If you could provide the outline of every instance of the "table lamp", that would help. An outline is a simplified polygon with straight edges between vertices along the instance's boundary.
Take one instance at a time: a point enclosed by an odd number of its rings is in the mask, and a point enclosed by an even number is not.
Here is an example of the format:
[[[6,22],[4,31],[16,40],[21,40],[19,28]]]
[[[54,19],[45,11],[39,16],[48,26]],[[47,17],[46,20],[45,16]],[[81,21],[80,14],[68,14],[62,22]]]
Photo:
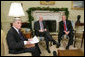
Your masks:
[[[22,6],[22,4],[20,3],[16,3],[18,2],[14,3],[16,2],[10,4],[12,5],[10,7],[8,16],[11,16],[17,19],[20,19],[21,16],[25,16]]]

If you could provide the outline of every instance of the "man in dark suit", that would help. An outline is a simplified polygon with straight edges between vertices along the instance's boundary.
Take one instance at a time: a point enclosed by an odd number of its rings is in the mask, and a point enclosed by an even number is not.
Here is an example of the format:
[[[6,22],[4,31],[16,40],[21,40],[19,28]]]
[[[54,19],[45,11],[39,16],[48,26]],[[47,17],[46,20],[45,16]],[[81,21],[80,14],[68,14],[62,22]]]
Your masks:
[[[73,28],[70,20],[67,20],[65,15],[62,16],[62,20],[63,21],[59,22],[59,28],[58,41],[59,44],[58,47],[60,46],[60,42],[62,38],[61,37],[66,34],[68,36],[69,36],[68,46],[67,44],[66,49],[69,49],[69,46],[73,44],[73,36],[74,38]]]
[[[33,56],[39,56],[40,55],[37,48],[35,46],[30,48],[25,48],[25,45],[29,44],[27,45],[32,44],[27,40],[29,39],[24,38],[24,37],[20,30],[21,28],[21,20],[19,19],[14,19],[13,24],[13,25],[9,31],[8,31],[6,39],[7,39],[8,49],[9,47],[9,53],[14,54],[22,53],[27,52],[31,52]]]
[[[35,35],[37,36],[41,36],[42,37],[43,36],[46,42],[46,44],[47,48],[46,48],[49,53],[50,53],[49,45],[49,41],[52,41],[54,45],[55,43],[57,45],[56,41],[54,40],[50,34],[47,29],[47,27],[44,21],[43,22],[43,17],[41,15],[39,18],[39,21],[36,21],[34,24]]]

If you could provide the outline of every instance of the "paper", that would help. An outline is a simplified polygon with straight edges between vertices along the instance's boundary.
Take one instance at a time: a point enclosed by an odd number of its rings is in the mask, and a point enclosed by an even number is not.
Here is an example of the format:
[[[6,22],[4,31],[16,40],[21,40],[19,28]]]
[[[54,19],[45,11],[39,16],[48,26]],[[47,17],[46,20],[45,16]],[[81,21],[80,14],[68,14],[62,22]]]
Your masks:
[[[34,44],[39,42],[39,40],[35,35],[32,39],[28,39],[31,44]]]

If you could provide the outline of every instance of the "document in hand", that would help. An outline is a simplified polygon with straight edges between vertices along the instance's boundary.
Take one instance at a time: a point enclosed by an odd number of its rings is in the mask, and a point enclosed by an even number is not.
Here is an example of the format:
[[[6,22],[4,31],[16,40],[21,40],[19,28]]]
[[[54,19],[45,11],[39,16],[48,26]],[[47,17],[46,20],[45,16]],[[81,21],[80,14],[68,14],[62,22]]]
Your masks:
[[[39,42],[39,40],[35,35],[30,41],[31,44],[34,44]]]

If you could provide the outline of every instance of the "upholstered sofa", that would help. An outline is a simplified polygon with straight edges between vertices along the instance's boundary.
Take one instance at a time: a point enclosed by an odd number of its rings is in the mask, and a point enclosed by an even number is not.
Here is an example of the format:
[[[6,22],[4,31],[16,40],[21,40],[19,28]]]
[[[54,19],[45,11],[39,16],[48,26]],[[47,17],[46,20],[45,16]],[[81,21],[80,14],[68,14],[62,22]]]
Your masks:
[[[4,31],[2,29],[1,31],[1,56],[32,56],[31,53],[27,53],[15,54],[9,54],[9,51],[6,40],[6,35]]]

